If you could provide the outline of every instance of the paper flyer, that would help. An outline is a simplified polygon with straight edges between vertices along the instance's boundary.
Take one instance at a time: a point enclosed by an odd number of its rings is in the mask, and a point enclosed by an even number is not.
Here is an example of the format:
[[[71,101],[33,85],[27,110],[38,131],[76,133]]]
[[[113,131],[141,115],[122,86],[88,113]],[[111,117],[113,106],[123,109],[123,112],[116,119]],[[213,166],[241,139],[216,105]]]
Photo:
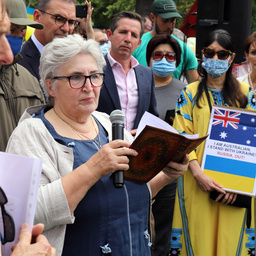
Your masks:
[[[32,228],[33,224],[39,186],[42,167],[42,160],[1,152],[0,153],[0,206],[1,210],[0,217],[0,231],[2,247],[2,256],[9,256],[11,253],[11,246],[17,243],[19,234],[20,225],[27,222]]]

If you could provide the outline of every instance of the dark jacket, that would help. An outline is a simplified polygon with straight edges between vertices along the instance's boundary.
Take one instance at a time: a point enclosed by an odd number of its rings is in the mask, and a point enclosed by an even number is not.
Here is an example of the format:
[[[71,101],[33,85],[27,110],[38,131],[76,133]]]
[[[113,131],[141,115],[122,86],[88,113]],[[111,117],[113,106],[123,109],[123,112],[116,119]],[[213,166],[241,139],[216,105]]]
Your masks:
[[[19,64],[26,68],[33,76],[37,78],[38,82],[40,82],[39,69],[40,59],[41,55],[39,51],[30,37],[27,41],[22,47],[20,54],[21,54],[22,58],[23,59],[19,60]]]
[[[154,74],[151,68],[142,66],[143,65],[139,65],[134,68],[138,87],[139,101],[137,109],[137,114],[134,123],[133,129],[137,128],[140,120],[145,111],[147,111],[157,116],[158,116],[158,112],[156,107],[155,90]],[[97,110],[109,114],[116,109],[120,109],[121,111],[121,106],[117,88],[112,68],[106,55],[105,58],[107,65],[104,71],[105,75],[104,83],[101,89],[98,106]]]

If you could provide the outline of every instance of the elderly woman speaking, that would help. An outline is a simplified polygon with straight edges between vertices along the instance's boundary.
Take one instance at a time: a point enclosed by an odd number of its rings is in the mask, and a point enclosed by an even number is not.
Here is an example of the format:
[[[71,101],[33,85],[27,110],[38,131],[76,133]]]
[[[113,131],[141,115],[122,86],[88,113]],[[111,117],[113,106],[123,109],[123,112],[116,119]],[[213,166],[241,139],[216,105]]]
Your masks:
[[[42,222],[45,226],[45,234],[51,243],[57,250],[57,255],[79,255],[94,256],[101,255],[124,256],[130,255],[137,256],[150,256],[150,242],[148,226],[148,212],[151,198],[165,185],[182,175],[187,168],[188,156],[185,156],[181,163],[170,162],[164,169],[147,184],[141,184],[125,180],[125,185],[121,188],[114,188],[112,173],[118,170],[127,170],[129,166],[128,156],[136,157],[138,153],[128,147],[133,139],[129,132],[125,131],[124,140],[117,140],[111,141],[111,123],[108,115],[94,111],[97,107],[101,86],[104,80],[103,69],[105,65],[105,61],[97,42],[93,40],[84,41],[79,35],[70,35],[65,38],[56,38],[46,46],[41,56],[40,73],[42,86],[47,88],[50,103],[46,106],[34,107],[27,110],[22,117],[18,126],[9,140],[7,151],[13,153],[43,159],[43,166],[35,219],[35,223]]]

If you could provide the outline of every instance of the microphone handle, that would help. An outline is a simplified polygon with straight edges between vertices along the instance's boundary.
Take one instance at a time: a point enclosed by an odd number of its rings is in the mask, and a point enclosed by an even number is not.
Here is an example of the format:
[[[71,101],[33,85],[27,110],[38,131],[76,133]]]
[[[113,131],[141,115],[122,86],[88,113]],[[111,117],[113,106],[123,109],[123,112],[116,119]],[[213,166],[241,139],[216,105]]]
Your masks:
[[[112,132],[113,140],[119,139],[123,140],[124,138],[124,127],[123,125],[118,123],[119,124],[112,124]],[[115,187],[118,188],[119,188],[123,187],[124,183],[124,174],[122,170],[118,170],[113,173],[113,182]]]

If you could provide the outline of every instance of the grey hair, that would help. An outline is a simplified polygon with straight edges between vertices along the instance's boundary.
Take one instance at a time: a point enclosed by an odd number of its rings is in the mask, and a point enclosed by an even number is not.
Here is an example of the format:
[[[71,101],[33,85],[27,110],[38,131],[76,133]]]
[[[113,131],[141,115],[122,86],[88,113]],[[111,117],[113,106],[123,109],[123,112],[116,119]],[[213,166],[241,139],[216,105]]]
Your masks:
[[[49,3],[52,1],[55,1],[53,0],[38,0],[37,7],[35,7],[39,10],[46,11],[48,8]],[[61,0],[64,2],[76,4],[76,0]]]
[[[99,72],[102,73],[105,66],[106,62],[97,42],[92,39],[86,40],[82,38],[79,34],[73,34],[63,38],[56,38],[51,42],[46,45],[42,53],[40,60],[39,73],[41,78],[40,82],[48,101],[50,101],[51,98],[48,92],[45,82],[48,79],[52,79],[55,75],[55,71],[68,61],[75,56],[80,53],[89,54],[95,59]],[[81,65],[86,65],[86,63],[81,63]],[[54,83],[53,88],[54,90]]]

